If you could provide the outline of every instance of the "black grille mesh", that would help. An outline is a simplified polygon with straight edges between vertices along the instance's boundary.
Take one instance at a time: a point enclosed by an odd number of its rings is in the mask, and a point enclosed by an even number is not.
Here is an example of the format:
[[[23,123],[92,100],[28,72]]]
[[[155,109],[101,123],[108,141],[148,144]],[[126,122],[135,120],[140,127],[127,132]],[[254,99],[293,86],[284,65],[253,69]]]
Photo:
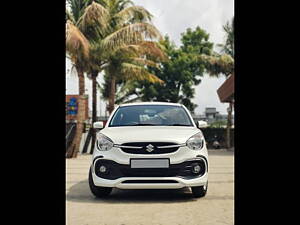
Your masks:
[[[179,147],[162,148],[162,149],[156,147],[160,146],[179,145],[175,143],[165,142],[132,142],[130,143],[125,143],[121,145],[124,146],[129,146],[142,147],[142,149],[135,149],[123,147],[120,149],[124,152],[131,154],[162,154],[171,153],[177,151]],[[151,144],[153,146],[154,146],[153,151],[149,152],[147,151],[147,147],[145,147]]]

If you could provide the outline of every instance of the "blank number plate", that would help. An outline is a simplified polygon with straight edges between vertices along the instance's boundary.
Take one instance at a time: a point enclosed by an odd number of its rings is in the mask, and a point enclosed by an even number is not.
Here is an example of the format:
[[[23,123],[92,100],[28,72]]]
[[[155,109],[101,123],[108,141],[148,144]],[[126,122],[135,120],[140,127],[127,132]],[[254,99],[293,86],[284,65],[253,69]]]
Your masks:
[[[131,159],[131,168],[169,168],[169,159]]]

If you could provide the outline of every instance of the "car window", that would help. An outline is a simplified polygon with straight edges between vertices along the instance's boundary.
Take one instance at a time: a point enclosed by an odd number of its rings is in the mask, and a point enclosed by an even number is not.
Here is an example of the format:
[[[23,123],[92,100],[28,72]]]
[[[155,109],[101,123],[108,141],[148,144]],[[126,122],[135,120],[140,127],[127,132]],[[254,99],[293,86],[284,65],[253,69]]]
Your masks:
[[[119,108],[114,114],[109,126],[141,126],[145,125],[154,126],[193,126],[192,122],[184,108],[180,106],[162,105],[135,105],[133,106],[124,106]]]

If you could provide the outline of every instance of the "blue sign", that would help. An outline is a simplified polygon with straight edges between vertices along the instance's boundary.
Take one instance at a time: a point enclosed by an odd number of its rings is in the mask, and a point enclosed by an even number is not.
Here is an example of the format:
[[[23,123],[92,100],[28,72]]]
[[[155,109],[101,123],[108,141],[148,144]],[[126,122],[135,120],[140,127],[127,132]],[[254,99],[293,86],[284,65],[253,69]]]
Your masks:
[[[69,102],[67,104],[67,114],[70,115],[76,115],[77,113],[78,108],[77,99],[73,97],[74,98],[70,98]]]

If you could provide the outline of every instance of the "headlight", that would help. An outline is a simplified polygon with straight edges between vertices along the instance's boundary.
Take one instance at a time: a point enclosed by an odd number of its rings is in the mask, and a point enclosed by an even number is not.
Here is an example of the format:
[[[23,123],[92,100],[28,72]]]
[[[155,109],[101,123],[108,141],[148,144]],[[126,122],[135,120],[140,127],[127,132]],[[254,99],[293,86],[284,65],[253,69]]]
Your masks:
[[[100,133],[98,133],[97,136],[97,146],[98,150],[102,151],[106,151],[110,150],[113,146],[114,145],[113,141],[104,135]]]
[[[194,135],[190,138],[188,140],[186,143],[189,148],[193,150],[198,150],[202,149],[202,148],[204,144],[204,138],[202,133],[200,132]]]

